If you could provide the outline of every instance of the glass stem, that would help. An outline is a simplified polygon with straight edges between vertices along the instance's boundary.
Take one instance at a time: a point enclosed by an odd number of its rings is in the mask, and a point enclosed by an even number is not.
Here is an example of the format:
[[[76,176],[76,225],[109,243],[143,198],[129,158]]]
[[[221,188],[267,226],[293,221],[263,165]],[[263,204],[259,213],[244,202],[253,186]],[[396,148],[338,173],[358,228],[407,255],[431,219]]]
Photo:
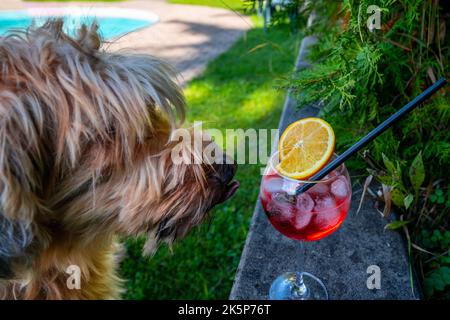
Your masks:
[[[293,292],[293,294],[297,297],[302,297],[306,299],[309,295],[308,289],[304,283],[303,280],[303,274],[301,273],[300,272],[297,276],[292,288]]]
[[[300,298],[305,299],[309,298],[309,291],[303,280],[303,274],[302,272],[298,272],[294,283],[292,287],[293,295]],[[300,241],[300,257],[302,265],[301,270],[304,270],[304,267],[306,259],[306,250],[305,245],[303,241]]]

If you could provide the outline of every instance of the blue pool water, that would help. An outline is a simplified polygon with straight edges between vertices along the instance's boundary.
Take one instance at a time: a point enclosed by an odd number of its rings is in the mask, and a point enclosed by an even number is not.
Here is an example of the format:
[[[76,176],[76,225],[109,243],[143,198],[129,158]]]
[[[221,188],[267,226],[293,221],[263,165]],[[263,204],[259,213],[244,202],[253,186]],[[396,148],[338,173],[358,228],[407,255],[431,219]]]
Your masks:
[[[132,31],[152,25],[155,21],[139,19],[116,17],[105,17],[83,16],[69,16],[63,16],[65,23],[65,31],[73,35],[75,30],[82,24],[85,23],[89,24],[95,21],[99,24],[99,31],[104,39],[112,39],[123,35]],[[16,11],[14,12],[0,12],[0,36],[5,35],[13,29],[23,29],[31,25],[33,21],[38,25],[42,24],[48,17],[40,17],[36,18],[29,15],[24,11]]]

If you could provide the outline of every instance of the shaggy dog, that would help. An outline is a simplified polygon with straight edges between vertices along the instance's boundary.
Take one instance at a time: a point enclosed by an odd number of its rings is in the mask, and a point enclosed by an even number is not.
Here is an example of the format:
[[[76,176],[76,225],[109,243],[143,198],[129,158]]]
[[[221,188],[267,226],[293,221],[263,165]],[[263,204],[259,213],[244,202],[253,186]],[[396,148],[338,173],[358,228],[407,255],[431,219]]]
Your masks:
[[[51,20],[41,27],[35,27],[0,38],[0,299],[120,299],[122,280],[117,276],[119,246],[117,237],[147,235],[144,252],[152,253],[161,242],[172,243],[201,222],[213,206],[226,200],[236,191],[239,183],[232,181],[236,165],[223,154],[197,161],[175,163],[173,159],[174,149],[185,159],[198,160],[206,146],[213,143],[203,136],[201,145],[171,139],[184,118],[184,96],[174,80],[174,74],[168,65],[151,56],[103,51],[96,25],[80,27],[77,38],[64,33],[62,20]],[[69,286],[70,270],[80,271],[80,288]]]

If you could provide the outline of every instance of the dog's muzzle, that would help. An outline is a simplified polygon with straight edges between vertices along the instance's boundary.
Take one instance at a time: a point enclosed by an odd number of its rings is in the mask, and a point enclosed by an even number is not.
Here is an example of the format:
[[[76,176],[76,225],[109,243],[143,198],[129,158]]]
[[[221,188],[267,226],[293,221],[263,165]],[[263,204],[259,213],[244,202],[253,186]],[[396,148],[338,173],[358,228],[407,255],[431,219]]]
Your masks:
[[[223,164],[218,164],[216,168],[221,184],[224,188],[222,195],[219,198],[216,204],[221,203],[231,198],[238,189],[240,184],[237,180],[233,180],[235,175],[238,167],[235,161],[225,154],[223,156]]]

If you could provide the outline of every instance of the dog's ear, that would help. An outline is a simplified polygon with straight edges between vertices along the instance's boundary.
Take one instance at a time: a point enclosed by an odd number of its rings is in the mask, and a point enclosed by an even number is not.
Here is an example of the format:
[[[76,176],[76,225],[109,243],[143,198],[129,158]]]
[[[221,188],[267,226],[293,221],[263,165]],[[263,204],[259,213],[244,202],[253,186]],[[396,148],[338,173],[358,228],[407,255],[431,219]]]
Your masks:
[[[2,276],[7,276],[10,272],[12,262],[21,263],[22,259],[31,256],[28,249],[34,239],[37,229],[36,218],[43,209],[42,200],[43,195],[44,173],[49,160],[44,158],[44,147],[39,141],[39,130],[34,117],[32,116],[33,112],[41,112],[35,108],[37,103],[34,96],[27,96],[15,88],[12,84],[14,65],[9,62],[13,54],[0,41],[0,55],[5,56],[9,59],[0,59],[0,116],[1,120],[0,127],[0,260]],[[17,76],[17,81],[21,78]]]
[[[80,46],[88,52],[95,51],[99,50],[99,49],[101,45],[101,40],[98,31],[98,26],[95,22],[89,26],[85,25],[82,25],[80,29],[78,31],[78,42]]]
[[[32,255],[29,251],[29,248],[33,240],[33,234],[31,226],[27,223],[23,221],[16,221],[10,220],[0,214],[0,278],[8,279],[14,277],[15,266],[21,268],[26,268],[31,259]]]
[[[35,242],[36,225],[35,220],[43,206],[38,195],[41,191],[42,179],[36,169],[38,158],[33,156],[31,148],[27,147],[26,131],[19,125],[5,121],[0,127],[0,251],[0,278],[9,277],[14,274],[13,264],[21,268],[28,268],[32,255],[30,245]],[[0,107],[6,108],[5,104],[0,103]],[[11,130],[11,125],[15,125],[15,129]]]
[[[43,246],[46,233],[41,230],[39,221],[47,216],[48,210],[44,204],[44,191],[46,166],[49,162],[43,154],[43,150],[39,150],[35,131],[26,126],[31,126],[32,120],[26,118],[26,105],[17,99],[13,99],[14,104],[0,98],[0,111],[10,110],[18,110],[15,112],[9,111],[9,116],[0,123],[0,265],[0,277],[12,276],[15,270],[28,268],[32,261],[35,251]]]

